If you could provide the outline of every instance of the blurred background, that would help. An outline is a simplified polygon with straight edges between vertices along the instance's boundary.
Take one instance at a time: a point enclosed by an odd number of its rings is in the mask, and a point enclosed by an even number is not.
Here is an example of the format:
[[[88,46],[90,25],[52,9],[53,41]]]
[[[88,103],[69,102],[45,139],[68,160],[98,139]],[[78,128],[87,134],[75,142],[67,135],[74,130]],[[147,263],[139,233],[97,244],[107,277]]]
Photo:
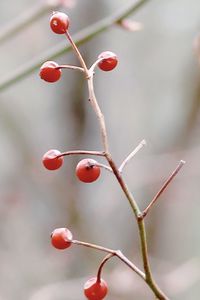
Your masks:
[[[142,267],[139,248],[137,227],[130,208],[116,181],[109,172],[103,171],[100,179],[91,185],[78,182],[74,171],[77,163],[83,156],[66,157],[63,168],[53,172],[45,170],[41,163],[42,155],[51,148],[63,151],[79,149],[96,150],[102,149],[97,121],[89,104],[86,85],[81,74],[71,71],[64,72],[61,80],[54,84],[47,84],[38,77],[39,70],[1,91],[0,102],[0,258],[0,300],[76,300],[83,299],[83,285],[89,276],[95,276],[98,266],[104,255],[97,251],[77,246],[72,247],[65,251],[56,251],[50,244],[50,233],[56,227],[68,227],[76,239],[122,250],[136,265]],[[198,36],[200,32],[200,2],[195,0],[151,0],[129,19],[143,24],[143,30],[135,32],[129,32],[116,25],[95,37],[79,48],[89,66],[103,50],[111,50],[119,56],[119,66],[112,72],[96,71],[95,80],[96,95],[106,119],[111,153],[118,165],[145,137],[147,144],[125,168],[124,177],[140,206],[143,210],[181,159],[187,163],[154,207],[146,219],[150,260],[154,277],[171,300],[189,300],[200,299],[200,280],[199,191],[200,169],[199,159],[200,151],[199,133],[200,115],[200,46]],[[49,16],[54,8],[49,7],[41,17],[15,35],[11,35],[0,43],[1,58],[0,81],[24,64],[38,57],[47,50],[62,42],[64,38],[53,34],[49,28]],[[133,299],[149,300],[154,298],[148,287],[131,271],[117,259],[111,259],[102,273],[109,286],[108,300]],[[67,13],[71,19],[70,30],[73,34],[115,12],[132,1],[67,0],[58,8]],[[1,31],[22,14],[31,12],[46,4],[38,0],[33,3],[27,0],[2,0],[0,4],[0,19]],[[55,60],[59,63],[78,63],[73,53],[68,53]]]

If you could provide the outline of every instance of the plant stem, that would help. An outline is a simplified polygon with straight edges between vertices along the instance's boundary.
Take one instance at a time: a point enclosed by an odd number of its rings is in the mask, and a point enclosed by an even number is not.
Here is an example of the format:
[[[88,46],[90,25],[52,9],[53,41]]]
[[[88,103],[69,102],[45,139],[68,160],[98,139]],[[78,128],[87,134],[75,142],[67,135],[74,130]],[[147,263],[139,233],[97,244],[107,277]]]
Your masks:
[[[104,164],[102,164],[98,162],[94,164],[96,165],[94,166],[99,166],[100,168],[104,168],[106,170],[110,172],[113,172],[111,168],[108,166]]]
[[[84,72],[84,69],[80,67],[72,65],[60,65],[57,67],[54,68],[57,69],[64,69],[77,70],[83,72]]]
[[[111,26],[124,18],[125,18],[139,10],[143,5],[147,3],[152,0],[138,0],[130,3],[130,4],[123,7],[118,11],[107,17],[95,23],[80,31],[75,35],[73,39],[76,45],[78,46],[86,42],[91,39],[98,34],[106,30]],[[72,46],[70,45],[66,47],[66,42],[61,42],[61,43],[40,55],[18,69],[11,73],[6,77],[0,81],[0,90],[3,90],[7,88],[11,85],[17,82],[38,69],[44,61],[49,60],[53,60],[62,55],[72,50]]]
[[[123,170],[125,166],[135,155],[142,147],[146,145],[146,141],[144,140],[142,140],[139,144],[127,157],[122,163],[119,168],[119,170],[120,174]]]
[[[114,254],[111,253],[107,255],[103,260],[100,265],[98,269],[97,276],[97,282],[99,282],[100,284],[101,280],[101,275],[103,267],[108,260],[116,254]]]
[[[87,81],[88,83],[89,99],[91,104],[94,110],[99,122],[99,124],[101,135],[103,147],[105,154],[105,156],[109,153],[108,142],[107,134],[106,129],[104,117],[101,111],[97,102],[96,97],[94,91],[93,78],[93,74],[90,75]]]
[[[86,155],[101,156],[105,156],[105,153],[100,151],[95,151],[79,150],[74,150],[70,151],[64,152],[58,155],[57,154],[57,158],[64,156],[75,155]]]
[[[142,213],[141,216],[143,218],[147,215],[152,206],[154,205],[157,200],[167,187],[173,179],[178,173],[185,163],[185,161],[181,160],[176,168],[165,182],[161,188],[158,192],[154,197],[150,203]]]
[[[99,250],[116,256],[122,261],[131,269],[136,273],[144,280],[146,281],[146,278],[144,273],[128,259],[120,250],[115,250],[101,246],[94,244],[89,243],[76,240],[73,240],[72,243],[78,245],[84,246],[90,248]]]
[[[143,264],[145,275],[145,280],[148,285],[156,296],[157,296],[159,300],[168,300],[167,296],[162,292],[155,282],[153,278],[150,266],[148,255],[145,224],[143,219],[138,217],[141,216],[141,212],[132,194],[125,183],[120,172],[112,158],[108,148],[108,140],[105,122],[104,117],[99,106],[94,92],[93,79],[93,75],[88,78],[88,88],[89,92],[90,102],[98,119],[102,138],[102,141],[105,153],[105,157],[107,160],[116,178],[128,200],[134,214],[136,218],[139,231],[140,242]]]
[[[70,31],[66,31],[66,34],[65,34],[77,56],[83,69],[86,76],[87,77],[89,76],[89,72],[86,65],[84,60],[79,50],[71,37],[70,33],[68,32]]]
[[[72,243],[78,245],[84,246],[90,248],[96,249],[101,251],[113,254],[115,254],[116,251],[112,249],[104,247],[105,246],[100,246],[95,244],[84,242],[76,240],[72,240]]]

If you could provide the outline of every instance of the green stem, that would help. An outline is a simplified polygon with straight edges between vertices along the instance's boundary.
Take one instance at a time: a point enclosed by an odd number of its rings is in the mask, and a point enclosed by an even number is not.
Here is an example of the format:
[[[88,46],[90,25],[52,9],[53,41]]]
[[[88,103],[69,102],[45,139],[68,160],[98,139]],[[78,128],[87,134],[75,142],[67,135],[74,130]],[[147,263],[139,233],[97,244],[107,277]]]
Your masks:
[[[115,13],[111,15],[80,31],[74,35],[73,39],[76,45],[78,46],[82,44],[91,39],[98,34],[108,29],[109,27],[139,10],[142,6],[151,0],[137,0],[130,4],[125,6],[121,9]],[[61,43],[40,55],[40,56],[35,58],[15,71],[10,73],[7,77],[0,81],[0,90],[3,90],[16,83],[26,77],[26,76],[39,69],[42,63],[47,60],[53,60],[62,55],[72,50],[71,44],[66,47],[66,42],[61,42]]]

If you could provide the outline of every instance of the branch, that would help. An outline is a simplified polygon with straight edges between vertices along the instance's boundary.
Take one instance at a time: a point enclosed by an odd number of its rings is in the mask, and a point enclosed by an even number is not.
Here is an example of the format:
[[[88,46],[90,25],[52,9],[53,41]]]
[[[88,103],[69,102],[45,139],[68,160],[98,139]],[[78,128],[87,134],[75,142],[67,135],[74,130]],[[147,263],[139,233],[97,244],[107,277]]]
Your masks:
[[[119,168],[119,170],[120,174],[123,170],[123,169],[125,166],[135,155],[142,147],[146,145],[146,141],[144,140],[142,140],[138,145],[127,157],[122,163]]]
[[[78,245],[84,246],[90,248],[102,251],[116,256],[122,261],[130,268],[136,273],[144,280],[146,280],[145,275],[141,270],[137,267],[125,256],[123,254],[120,250],[115,250],[101,246],[94,244],[89,243],[76,240],[72,240],[72,243]]]
[[[83,72],[84,72],[84,69],[80,67],[72,65],[60,65],[57,67],[54,68],[57,69],[64,69],[77,70]]]
[[[100,265],[97,273],[97,282],[99,282],[100,284],[101,280],[101,274],[104,266],[107,261],[114,256],[116,255],[112,253],[110,253],[108,254],[107,255],[103,260]]]
[[[108,140],[106,127],[104,117],[99,106],[94,92],[93,79],[93,73],[91,76],[87,78],[88,82],[88,89],[90,98],[90,102],[98,119],[100,129],[101,133],[102,141],[105,157],[111,168],[129,203],[134,214],[136,218],[139,231],[141,250],[144,270],[145,272],[145,280],[148,285],[157,297],[160,300],[169,300],[168,298],[162,291],[156,283],[153,278],[149,261],[147,245],[146,232],[144,220],[138,217],[141,213],[138,205],[132,194],[129,190],[120,173],[109,151],[108,144]]]
[[[57,158],[65,156],[74,155],[88,155],[101,156],[105,156],[105,153],[101,151],[96,151],[80,150],[71,150],[73,151],[69,151],[63,152],[58,155],[57,154]]]
[[[106,30],[115,23],[119,22],[128,16],[135,12],[145,4],[151,0],[137,0],[130,4],[123,7],[122,9],[108,17],[95,23],[95,24],[91,25],[83,30],[79,31],[78,33],[74,35],[73,39],[76,45],[78,46],[86,42],[91,39],[98,34]],[[28,75],[37,70],[38,70],[43,62],[47,60],[53,60],[58,57],[72,50],[72,46],[70,45],[66,46],[66,42],[62,42],[56,46],[45,52],[40,56],[37,57],[19,68],[0,81],[0,91],[6,89],[11,85],[18,82],[24,78]]]
[[[142,213],[139,217],[144,218],[147,214],[151,208],[160,196],[170,183],[173,179],[178,173],[185,163],[185,161],[181,160],[176,168],[165,182],[161,188],[158,192],[154,197],[150,203]]]

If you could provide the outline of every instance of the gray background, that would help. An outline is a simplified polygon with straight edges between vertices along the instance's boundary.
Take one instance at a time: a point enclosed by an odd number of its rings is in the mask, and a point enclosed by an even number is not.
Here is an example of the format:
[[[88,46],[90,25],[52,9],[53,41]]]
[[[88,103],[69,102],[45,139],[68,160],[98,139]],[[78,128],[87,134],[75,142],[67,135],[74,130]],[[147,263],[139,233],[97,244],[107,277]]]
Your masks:
[[[42,167],[41,157],[47,150],[54,148],[64,151],[78,149],[99,150],[101,145],[97,121],[87,101],[87,91],[85,83],[80,75],[74,72],[66,71],[59,82],[52,85],[40,80],[38,71],[2,92],[0,98],[0,256],[0,300],[76,300],[83,299],[82,286],[87,278],[96,274],[97,267],[103,257],[102,253],[80,247],[72,247],[63,252],[56,251],[49,243],[49,235],[55,227],[69,227],[73,233],[74,238],[103,245],[112,248],[120,249],[139,266],[141,265],[136,224],[126,200],[113,177],[104,170],[100,179],[92,185],[85,185],[76,179],[74,171],[77,163],[81,157],[68,157],[60,171],[49,172]],[[152,269],[156,279],[171,299],[192,300],[199,299],[200,289],[199,251],[200,247],[199,226],[199,181],[200,177],[199,110],[199,69],[198,58],[194,50],[194,41],[200,30],[200,2],[195,0],[152,0],[130,19],[143,23],[143,31],[130,33],[116,26],[97,36],[80,48],[88,65],[92,64],[101,51],[110,50],[118,54],[119,66],[112,72],[96,72],[95,81],[96,94],[105,116],[109,137],[110,148],[117,165],[121,162],[144,137],[147,141],[147,145],[126,168],[124,177],[143,210],[181,158],[188,162],[147,217],[147,231]],[[3,78],[18,67],[60,42],[64,37],[54,35],[49,29],[49,13],[0,45],[0,77]],[[103,274],[110,287],[109,299],[138,299],[145,300],[154,299],[150,290],[141,280],[117,259],[113,259],[106,266]],[[130,1],[77,0],[74,9],[61,8],[70,15],[72,34],[112,13]],[[32,6],[32,2],[27,0],[2,0],[0,4],[0,24],[2,28]],[[78,63],[73,54],[69,53],[59,58],[58,63]]]

